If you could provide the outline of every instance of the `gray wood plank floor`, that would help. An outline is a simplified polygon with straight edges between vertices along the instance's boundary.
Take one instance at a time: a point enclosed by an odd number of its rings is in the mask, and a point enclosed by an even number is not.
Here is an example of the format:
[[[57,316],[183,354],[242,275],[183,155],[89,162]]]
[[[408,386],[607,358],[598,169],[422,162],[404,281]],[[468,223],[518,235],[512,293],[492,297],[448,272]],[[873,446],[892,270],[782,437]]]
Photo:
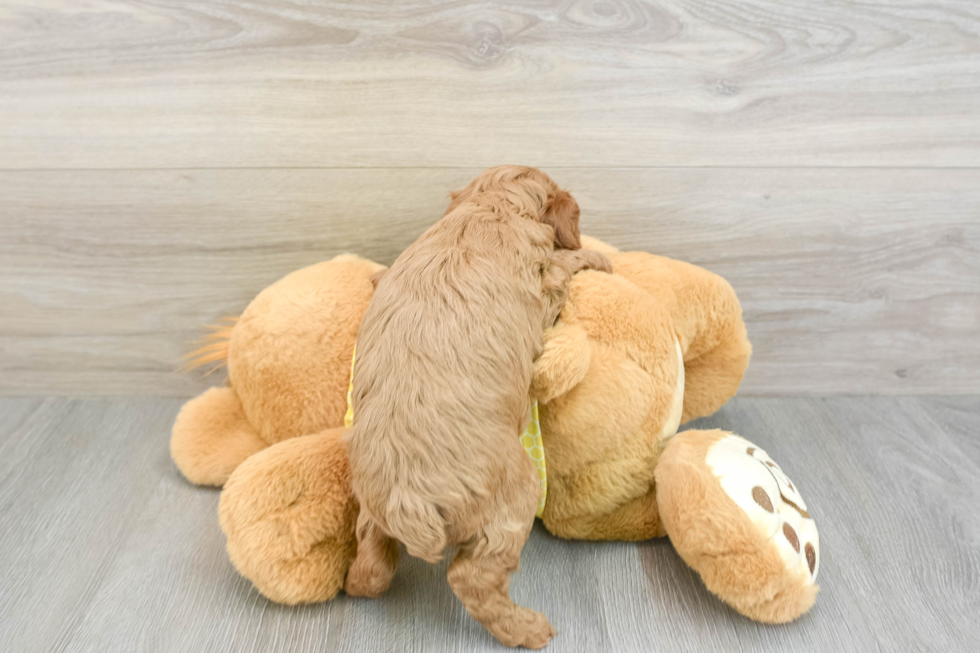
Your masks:
[[[851,397],[847,398],[742,398],[697,425],[733,429],[769,450],[801,487],[822,531],[821,595],[812,611],[794,624],[769,628],[744,619],[713,598],[663,539],[639,544],[564,542],[537,528],[526,547],[512,590],[516,600],[545,611],[559,631],[549,651],[862,650],[974,650],[980,633],[980,450],[975,428],[980,420],[980,397]],[[341,597],[330,603],[296,608],[268,603],[229,565],[216,516],[218,492],[188,485],[167,457],[168,430],[181,401],[173,399],[60,399],[0,399],[0,651],[474,651],[500,648],[463,611],[445,583],[443,569],[405,557],[390,592],[377,602]]]

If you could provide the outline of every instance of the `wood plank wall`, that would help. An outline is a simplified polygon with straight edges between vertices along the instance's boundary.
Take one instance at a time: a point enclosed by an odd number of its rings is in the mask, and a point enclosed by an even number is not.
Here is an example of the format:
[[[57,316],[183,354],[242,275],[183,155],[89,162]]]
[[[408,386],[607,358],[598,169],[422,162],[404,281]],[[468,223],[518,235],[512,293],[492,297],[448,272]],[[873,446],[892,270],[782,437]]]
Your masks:
[[[202,323],[239,311],[257,291],[291,270],[349,250],[388,263],[443,211],[448,193],[486,166],[510,161],[540,166],[573,191],[583,208],[583,230],[625,249],[642,249],[695,262],[728,277],[741,296],[756,352],[743,394],[964,393],[980,390],[980,6],[971,0],[813,3],[807,0],[492,2],[232,2],[157,0],[0,0],[0,393],[191,395],[210,382],[174,372]]]

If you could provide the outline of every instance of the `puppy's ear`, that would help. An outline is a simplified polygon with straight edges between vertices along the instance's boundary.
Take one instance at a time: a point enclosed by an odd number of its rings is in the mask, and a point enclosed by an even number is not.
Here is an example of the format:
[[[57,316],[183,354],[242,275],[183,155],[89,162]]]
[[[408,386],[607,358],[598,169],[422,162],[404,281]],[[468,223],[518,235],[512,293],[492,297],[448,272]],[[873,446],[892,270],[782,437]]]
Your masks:
[[[552,226],[555,232],[555,242],[561,247],[568,249],[581,249],[579,226],[580,209],[575,199],[566,190],[558,190],[551,201],[542,218],[543,222]]]

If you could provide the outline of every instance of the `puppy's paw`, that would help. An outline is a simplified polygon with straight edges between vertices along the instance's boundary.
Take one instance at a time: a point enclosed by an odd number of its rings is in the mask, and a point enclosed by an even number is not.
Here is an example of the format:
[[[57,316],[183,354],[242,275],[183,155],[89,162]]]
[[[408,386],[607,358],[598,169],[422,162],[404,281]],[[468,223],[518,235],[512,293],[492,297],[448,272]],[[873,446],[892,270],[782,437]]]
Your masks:
[[[521,645],[530,649],[539,649],[545,647],[556,634],[555,630],[548,620],[545,615],[539,612],[530,611],[533,615]]]
[[[596,251],[583,249],[579,251],[582,257],[580,270],[594,270],[609,273],[613,272],[612,265],[608,257],[604,254]]]
[[[394,574],[394,568],[387,564],[366,564],[363,558],[359,557],[352,563],[345,582],[344,591],[350,596],[369,598],[376,598],[382,595],[389,587]]]
[[[348,576],[344,588],[345,593],[351,596],[367,598],[377,598],[383,594],[388,588],[390,584],[390,580],[378,577],[374,577]]]
[[[488,629],[504,645],[514,647],[522,646],[531,649],[539,649],[545,647],[555,635],[555,631],[544,614],[527,608],[517,607],[511,619],[502,620],[494,624],[487,624]]]

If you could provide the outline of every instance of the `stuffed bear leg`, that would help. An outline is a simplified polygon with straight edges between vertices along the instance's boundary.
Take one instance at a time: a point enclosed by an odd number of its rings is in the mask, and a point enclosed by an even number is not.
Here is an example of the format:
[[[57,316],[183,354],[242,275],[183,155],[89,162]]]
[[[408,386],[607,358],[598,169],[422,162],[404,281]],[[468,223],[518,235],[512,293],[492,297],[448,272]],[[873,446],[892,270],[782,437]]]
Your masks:
[[[700,574],[708,589],[743,615],[765,623],[783,623],[799,617],[811,607],[819,588],[815,583],[819,565],[819,543],[816,526],[795,486],[761,448],[734,434],[717,430],[680,432],[668,442],[655,471],[661,520],[679,555]]]
[[[220,524],[227,538],[227,551],[237,570],[252,582],[261,593],[273,601],[289,604],[308,603],[332,599],[343,586],[347,571],[356,551],[355,525],[358,509],[350,489],[348,459],[342,438],[344,428],[336,428],[317,434],[288,439],[259,452],[241,464],[230,477],[221,495],[219,507]]]
[[[749,362],[751,351],[744,324],[739,320],[732,324],[719,335],[720,340],[715,347],[692,359],[685,358],[684,364],[686,377],[683,415],[681,420],[682,424],[697,418],[713,414],[736,393]]]
[[[231,474],[246,458],[268,446],[255,431],[245,417],[240,400],[232,388],[212,388],[184,404],[173,425],[170,447],[172,458],[183,475],[191,482],[200,485],[222,486]]]
[[[568,539],[623,541],[641,541],[656,537],[661,537],[666,534],[659,518],[656,489],[652,486],[648,492],[625,503],[609,513],[599,514],[584,514],[562,519],[555,519],[546,509],[543,522],[547,529],[555,536]]]
[[[685,385],[682,423],[714,413],[736,393],[748,365],[751,354],[751,345],[748,340],[738,297],[730,284],[720,276],[688,263],[641,252],[609,253],[615,273],[629,280],[651,295],[658,304],[668,310],[683,351],[685,368]]]

